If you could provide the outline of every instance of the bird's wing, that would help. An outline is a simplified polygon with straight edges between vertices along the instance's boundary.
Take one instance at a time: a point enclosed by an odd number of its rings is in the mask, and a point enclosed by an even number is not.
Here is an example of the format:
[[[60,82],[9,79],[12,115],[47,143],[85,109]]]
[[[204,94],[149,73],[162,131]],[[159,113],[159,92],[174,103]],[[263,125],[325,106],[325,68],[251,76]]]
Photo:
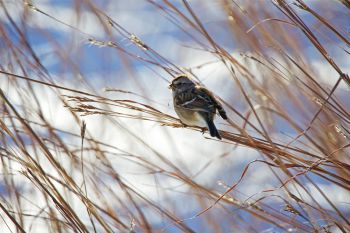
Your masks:
[[[195,91],[197,94],[198,98],[200,98],[202,99],[211,105],[215,107],[214,109],[217,109],[221,117],[226,120],[227,118],[227,117],[226,113],[221,104],[214,96],[212,92],[205,88],[200,86],[196,86]]]
[[[215,110],[215,105],[212,103],[211,98],[206,95],[197,93],[196,89],[192,89],[194,90],[184,92],[179,94],[175,97],[175,102],[178,107],[186,108],[188,110],[203,112],[207,112],[210,113],[215,114],[216,108]]]
[[[204,112],[209,112],[207,113],[215,114],[216,113],[216,109],[218,110],[220,115],[223,119],[227,119],[226,113],[222,107],[222,106],[216,99],[210,91],[203,87],[197,86],[191,91],[182,93],[177,96],[176,103],[179,106],[185,108],[189,110]]]

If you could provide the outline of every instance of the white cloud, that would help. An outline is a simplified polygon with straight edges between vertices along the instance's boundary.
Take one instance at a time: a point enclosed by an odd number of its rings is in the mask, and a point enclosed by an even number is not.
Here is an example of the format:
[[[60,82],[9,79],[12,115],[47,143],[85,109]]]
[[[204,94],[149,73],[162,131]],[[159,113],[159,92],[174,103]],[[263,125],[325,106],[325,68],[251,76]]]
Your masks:
[[[79,118],[86,120],[88,132],[96,139],[138,156],[142,159],[153,163],[167,171],[175,171],[159,158],[153,149],[177,166],[182,172],[191,177],[201,171],[193,180],[215,190],[224,190],[216,183],[221,180],[230,185],[237,181],[248,163],[259,157],[259,153],[255,150],[205,139],[209,135],[182,128],[161,127],[158,123],[112,117],[117,123],[112,122],[104,116],[94,115]],[[134,0],[129,4],[111,3],[107,8],[110,15],[133,33],[153,39],[157,39],[156,49],[171,60],[185,67],[193,67],[219,59],[207,52],[192,50],[182,47],[174,36],[162,34],[175,29],[160,19],[159,15],[155,16],[155,12],[144,9],[139,0]],[[172,206],[167,200],[172,200],[178,204],[181,214],[185,215],[194,210],[195,202],[182,202],[187,197],[188,187],[178,180],[166,176],[161,173],[156,177],[160,180],[155,182],[155,176],[146,169],[135,162],[136,158],[106,153],[114,168],[125,182],[147,197],[168,207]],[[145,67],[137,67],[136,81],[132,81],[127,72],[122,70],[110,77],[104,77],[97,71],[88,75],[97,90],[101,90],[105,82],[112,83],[114,88],[141,93],[146,93],[149,98],[156,101],[149,104],[175,116],[172,106],[172,98],[166,83]],[[55,91],[38,84],[32,84],[45,118],[53,127],[80,135],[80,128]],[[223,99],[238,105],[246,106],[244,99],[233,81],[227,68],[220,63],[214,63],[193,71],[208,88]],[[256,163],[251,165],[243,180],[237,189],[245,197],[269,188],[278,187],[277,181],[266,164]],[[31,114],[27,115],[28,119],[36,121],[40,120],[35,112],[36,104],[25,85],[8,83],[6,77],[0,77],[0,86],[6,93],[12,103],[17,106],[24,105]],[[123,201],[127,199],[109,173],[104,175],[99,169],[104,168],[100,156],[86,150],[84,154],[88,168],[105,182]],[[31,17],[27,25],[44,30],[56,30],[66,37],[70,37],[73,30],[37,12],[31,12]],[[71,25],[77,25],[74,10],[63,5],[55,6],[48,1],[34,2],[41,9],[53,16]],[[97,37],[106,35],[94,14],[84,11],[81,16],[78,27],[83,31]],[[317,184],[339,208],[347,208],[346,202],[350,202],[348,193],[335,185]],[[50,143],[46,142],[57,160],[67,169],[78,184],[82,183],[81,169]],[[334,84],[336,74],[321,61],[314,61],[315,70],[321,74],[320,78],[328,85]],[[57,84],[82,90],[87,90],[79,82],[69,75],[63,74],[54,78]],[[80,200],[75,197],[69,201],[85,221],[89,222],[85,209]],[[80,149],[80,138],[61,134],[62,139],[72,149]],[[60,178],[41,152],[37,153],[40,163],[47,172],[56,177]],[[25,187],[30,186],[29,181],[18,173],[24,167],[17,163],[14,167],[16,181]],[[148,103],[145,99],[122,93],[102,93],[111,98],[131,99]],[[44,206],[44,200],[38,191],[27,191],[25,194],[41,207]],[[55,52],[48,42],[40,45],[33,45],[40,57],[49,52]],[[330,207],[311,184],[306,184],[309,190],[326,209]],[[93,190],[100,191],[109,200],[116,200],[101,183],[97,187],[89,187]],[[19,20],[21,8],[11,2],[9,10]],[[258,67],[253,65],[250,70],[260,81],[263,77]],[[33,232],[45,232],[43,224],[36,223]],[[34,130],[41,134],[47,133],[43,126],[33,125]],[[217,118],[216,123],[219,128],[233,130],[224,125],[224,121]],[[145,142],[138,141],[117,124],[121,125]],[[246,61],[235,51],[232,55],[247,66]],[[36,210],[31,203],[24,203],[23,209]],[[49,57],[44,61],[47,66],[58,61]],[[100,201],[99,197],[93,191],[88,194],[93,200]],[[287,138],[277,132],[273,136],[278,139]],[[105,146],[100,146],[110,152],[121,152]],[[153,217],[154,222],[160,222],[161,218]],[[120,208],[119,203],[115,202],[112,207]],[[28,149],[29,153],[34,155],[35,151]],[[63,193],[63,189],[57,184],[58,189]],[[61,93],[73,95],[70,91]],[[69,51],[74,55],[75,49]],[[9,232],[4,228],[1,232]],[[97,62],[101,57],[95,57]],[[27,97],[24,101],[20,97]],[[123,213],[128,217],[125,209]]]

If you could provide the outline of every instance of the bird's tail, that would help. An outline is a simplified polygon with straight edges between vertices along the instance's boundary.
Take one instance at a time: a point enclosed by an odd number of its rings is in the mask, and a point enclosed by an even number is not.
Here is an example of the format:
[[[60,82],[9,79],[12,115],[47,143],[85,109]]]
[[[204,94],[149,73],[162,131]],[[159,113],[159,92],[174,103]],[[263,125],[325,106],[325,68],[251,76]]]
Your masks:
[[[217,129],[216,128],[216,127],[213,122],[214,121],[208,120],[207,123],[210,134],[213,137],[215,137],[221,140],[222,139]]]
[[[227,120],[228,118],[225,111],[221,105],[217,105],[217,108],[220,115],[223,119]]]

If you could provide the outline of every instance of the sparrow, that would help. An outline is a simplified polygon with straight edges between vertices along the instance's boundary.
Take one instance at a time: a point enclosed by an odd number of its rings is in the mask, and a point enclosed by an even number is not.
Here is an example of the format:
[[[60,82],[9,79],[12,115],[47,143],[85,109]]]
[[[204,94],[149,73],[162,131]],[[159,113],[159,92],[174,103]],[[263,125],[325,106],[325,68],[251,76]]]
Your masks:
[[[226,120],[228,119],[225,111],[222,106],[214,96],[211,91],[197,84],[185,75],[181,75],[173,79],[169,87],[172,91],[174,109],[183,124],[191,126],[198,126],[204,128],[208,128],[211,136],[217,138],[221,140],[221,137],[213,121],[217,111],[222,118]]]

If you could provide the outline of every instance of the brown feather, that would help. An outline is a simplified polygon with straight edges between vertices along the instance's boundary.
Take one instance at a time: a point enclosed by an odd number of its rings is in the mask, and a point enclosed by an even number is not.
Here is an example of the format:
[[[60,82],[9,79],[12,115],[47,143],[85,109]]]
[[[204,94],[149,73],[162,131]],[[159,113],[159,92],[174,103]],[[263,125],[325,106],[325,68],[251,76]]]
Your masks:
[[[183,75],[178,77],[173,80],[170,86],[173,92],[174,103],[174,107],[176,112],[180,118],[182,122],[188,125],[193,125],[203,127],[207,126],[209,130],[211,136],[221,139],[221,137],[215,126],[213,121],[217,110],[223,119],[227,119],[226,113],[219,101],[215,97],[212,92],[211,92],[205,88],[195,84],[192,80],[187,77]]]

